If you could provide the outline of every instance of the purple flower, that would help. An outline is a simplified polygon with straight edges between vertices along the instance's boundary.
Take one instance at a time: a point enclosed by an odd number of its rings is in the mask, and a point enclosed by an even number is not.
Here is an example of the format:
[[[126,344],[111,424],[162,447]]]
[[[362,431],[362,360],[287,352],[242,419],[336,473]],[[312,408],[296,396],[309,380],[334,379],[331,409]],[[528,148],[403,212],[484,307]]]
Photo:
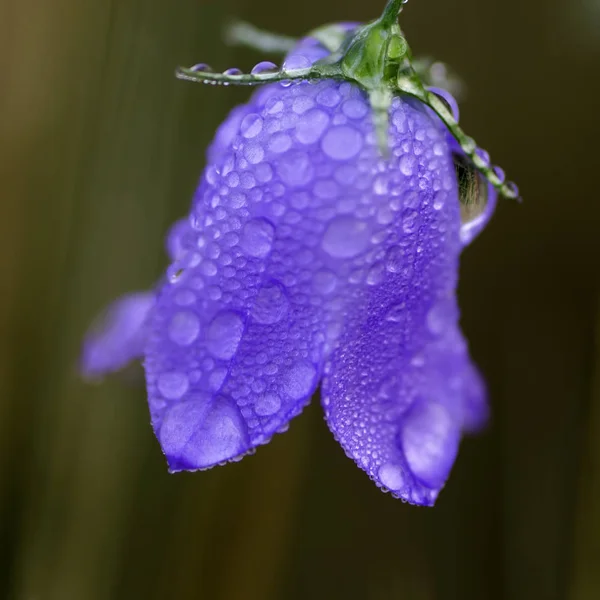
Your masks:
[[[460,327],[456,291],[460,250],[484,227],[495,207],[496,191],[478,176],[436,113],[417,98],[397,97],[390,101],[386,156],[381,155],[368,94],[355,83],[325,78],[317,82],[275,83],[257,90],[247,105],[236,108],[221,126],[208,153],[209,162],[195,194],[188,219],[174,224],[166,243],[173,262],[155,292],[119,301],[105,329],[86,340],[83,369],[88,374],[114,370],[132,357],[143,356],[152,424],[172,472],[203,469],[241,458],[269,440],[306,406],[319,385],[326,422],[346,453],[382,488],[411,503],[432,505],[450,472],[463,433],[481,428],[488,416],[484,385],[469,356]],[[289,54],[284,65],[309,65],[327,56],[328,50],[313,38],[306,38]],[[458,199],[465,190],[475,190],[478,214]]]

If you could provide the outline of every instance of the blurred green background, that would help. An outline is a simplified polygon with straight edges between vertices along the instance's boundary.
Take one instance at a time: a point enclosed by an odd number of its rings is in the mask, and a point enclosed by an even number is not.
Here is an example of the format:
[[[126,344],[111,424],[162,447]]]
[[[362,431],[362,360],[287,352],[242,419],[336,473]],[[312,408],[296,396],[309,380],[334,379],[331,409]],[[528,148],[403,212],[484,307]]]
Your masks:
[[[377,17],[385,0],[306,0],[296,3],[267,0],[0,0],[0,598],[13,600],[289,599],[515,600],[600,599],[600,204],[595,180],[599,170],[600,126],[595,89],[600,71],[600,5],[598,0],[411,0],[401,21],[415,53],[444,59],[460,73],[469,90],[462,107],[462,125],[520,185],[526,203],[502,202],[488,231],[464,254],[460,291],[464,327],[490,386],[493,420],[485,435],[465,441],[449,482],[434,509],[416,509],[380,493],[333,441],[315,401],[285,434],[240,463],[202,473],[170,476],[150,427],[142,386],[115,377],[98,386],[82,383],[76,369],[80,339],[91,320],[106,303],[123,292],[150,287],[166,264],[161,240],[170,223],[186,211],[213,132],[230,108],[247,97],[248,90],[207,88],[174,80],[173,67],[203,61],[218,67],[250,67],[262,56],[223,45],[220,33],[227,17],[237,16],[269,29],[296,36],[324,22]]]

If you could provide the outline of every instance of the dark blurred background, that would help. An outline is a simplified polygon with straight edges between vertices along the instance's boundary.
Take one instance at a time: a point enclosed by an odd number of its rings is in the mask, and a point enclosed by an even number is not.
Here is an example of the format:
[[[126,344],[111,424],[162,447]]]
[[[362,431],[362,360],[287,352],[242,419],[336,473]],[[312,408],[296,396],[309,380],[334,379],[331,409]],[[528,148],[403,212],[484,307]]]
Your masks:
[[[290,599],[515,600],[600,599],[600,204],[596,183],[600,166],[600,122],[595,91],[600,70],[600,3],[596,0],[410,0],[401,22],[415,53],[445,60],[458,71],[468,87],[461,114],[463,126],[520,185],[525,203],[502,202],[490,227],[464,255],[460,291],[464,327],[490,386],[493,420],[487,433],[464,442],[451,478],[433,510],[411,507],[380,493],[330,437],[316,400],[285,434],[240,463],[202,473],[170,476],[150,427],[143,387],[116,377],[96,386],[81,382],[76,369],[81,338],[91,320],[106,303],[123,292],[150,287],[166,264],[161,240],[170,223],[186,211],[215,128],[233,105],[247,98],[247,90],[202,87],[174,80],[173,67],[203,61],[218,67],[251,67],[262,55],[223,44],[221,32],[227,17],[237,16],[269,29],[296,36],[328,21],[371,19],[380,13],[385,0],[304,0],[298,3],[269,0],[0,0],[0,598],[13,600]]]

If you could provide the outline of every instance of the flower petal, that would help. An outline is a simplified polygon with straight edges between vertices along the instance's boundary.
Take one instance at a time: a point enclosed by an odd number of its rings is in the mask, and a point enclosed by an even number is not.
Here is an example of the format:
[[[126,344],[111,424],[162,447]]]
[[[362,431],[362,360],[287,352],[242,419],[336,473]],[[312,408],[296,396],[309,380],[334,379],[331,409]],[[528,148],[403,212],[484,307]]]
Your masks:
[[[461,431],[478,427],[486,417],[483,390],[469,359],[464,341],[456,323],[458,315],[454,299],[447,296],[445,289],[436,289],[435,281],[414,277],[411,282],[414,291],[407,293],[398,277],[388,276],[386,281],[366,296],[346,321],[339,347],[326,366],[326,375],[322,388],[323,405],[330,428],[347,453],[381,486],[390,490],[403,499],[416,504],[432,504],[445,481],[456,456]]]
[[[172,471],[206,468],[237,457],[266,442],[304,407],[316,388],[322,366],[322,336],[318,335],[318,324],[312,316],[313,310],[301,288],[290,281],[283,283],[292,265],[284,264],[272,256],[268,262],[266,246],[271,234],[251,229],[260,223],[250,218],[244,228],[253,240],[230,249],[232,262],[238,267],[230,271],[225,265],[206,269],[209,260],[205,254],[199,266],[187,268],[179,281],[164,286],[157,305],[145,362],[152,421]],[[276,249],[279,244],[275,238],[271,243]]]
[[[459,204],[450,148],[442,149],[429,125],[430,148],[417,144],[427,126],[426,118],[417,111],[405,107],[403,118],[396,112],[395,120],[405,120],[405,128],[390,140],[402,148],[399,169],[405,176],[399,184],[406,190],[400,220],[393,216],[392,226],[395,233],[384,238],[382,262],[368,265],[369,274],[359,291],[348,293],[337,348],[327,360],[322,388],[322,400],[328,424],[345,451],[380,486],[411,503],[429,505],[433,503],[448,476],[456,455],[462,430],[478,428],[485,419],[485,396],[482,384],[468,356],[466,344],[458,326],[459,313],[455,296],[459,254],[461,249]],[[431,145],[437,158],[433,161],[430,153]],[[440,188],[439,181],[453,182]]]
[[[96,377],[105,373],[117,371],[127,365],[130,361],[141,357],[146,339],[146,323],[155,301],[155,296],[153,292],[140,292],[123,296],[110,305],[97,323],[93,325],[84,342],[81,363],[82,374],[87,377]]]

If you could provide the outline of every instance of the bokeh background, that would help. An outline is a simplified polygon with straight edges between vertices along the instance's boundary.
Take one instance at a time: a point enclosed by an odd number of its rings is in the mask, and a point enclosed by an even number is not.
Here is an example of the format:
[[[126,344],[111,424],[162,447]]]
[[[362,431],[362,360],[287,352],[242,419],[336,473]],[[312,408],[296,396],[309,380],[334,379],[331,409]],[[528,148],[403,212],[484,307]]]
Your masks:
[[[332,440],[316,402],[282,435],[240,463],[202,473],[170,475],[150,428],[143,388],[135,375],[89,386],[76,373],[80,338],[104,304],[124,292],[149,287],[167,265],[161,240],[170,223],[185,212],[204,163],[204,151],[218,123],[249,91],[198,86],[174,80],[173,67],[203,61],[218,67],[251,67],[262,55],[223,44],[221,34],[226,18],[234,16],[295,36],[328,21],[373,19],[385,0],[218,0],[0,0],[0,598],[15,600],[288,599],[517,600],[597,600],[600,596],[600,209],[597,182],[600,165],[600,122],[596,89],[600,68],[600,3],[596,0],[411,0],[401,20],[414,52],[446,60],[467,84],[461,123],[521,187],[525,203],[502,202],[488,230],[464,255],[460,288],[463,322],[474,355],[490,383],[493,419],[487,433],[464,442],[453,473],[434,510],[411,507],[380,493]]]

